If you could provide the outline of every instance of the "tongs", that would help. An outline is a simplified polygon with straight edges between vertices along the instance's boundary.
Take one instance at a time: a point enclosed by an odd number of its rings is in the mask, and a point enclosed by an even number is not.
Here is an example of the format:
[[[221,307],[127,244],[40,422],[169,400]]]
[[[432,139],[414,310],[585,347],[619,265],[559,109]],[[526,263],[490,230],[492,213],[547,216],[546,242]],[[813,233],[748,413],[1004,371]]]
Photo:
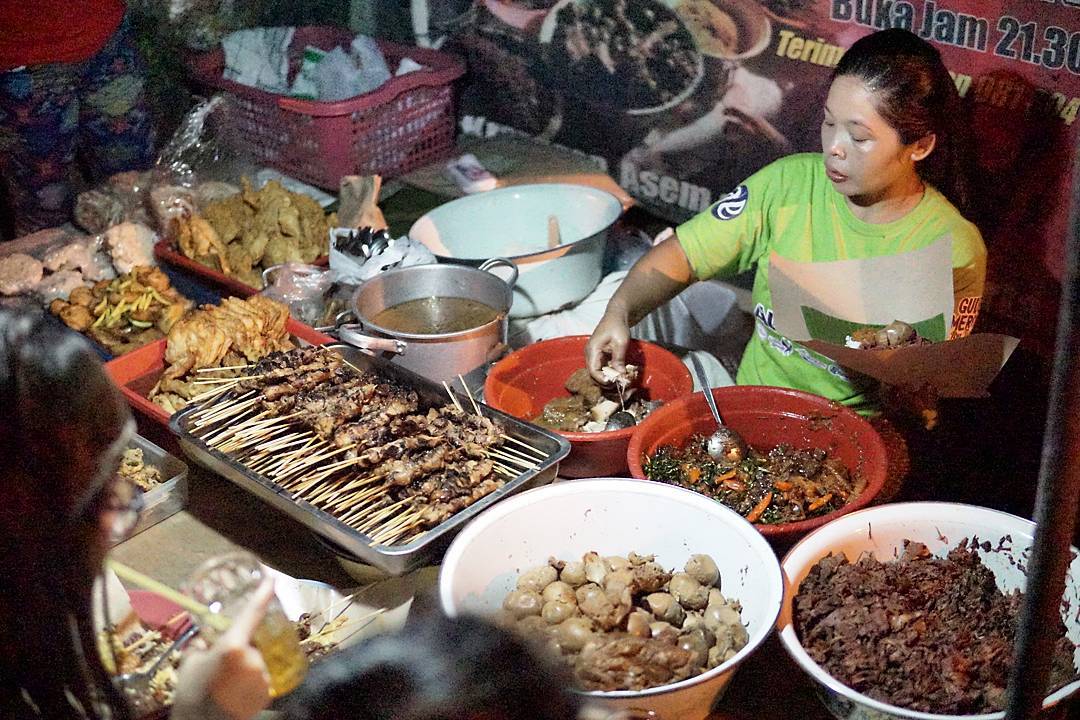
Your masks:
[[[371,227],[357,228],[332,228],[331,233],[332,246],[340,252],[357,257],[368,259],[385,251],[392,243],[392,239],[387,229],[375,230]]]
[[[129,695],[132,702],[136,704],[150,696],[150,687],[153,679],[164,662],[170,658],[174,652],[181,650],[201,629],[199,625],[193,622],[173,642],[168,648],[164,650],[150,667],[144,670],[117,676],[116,680],[125,693]]]

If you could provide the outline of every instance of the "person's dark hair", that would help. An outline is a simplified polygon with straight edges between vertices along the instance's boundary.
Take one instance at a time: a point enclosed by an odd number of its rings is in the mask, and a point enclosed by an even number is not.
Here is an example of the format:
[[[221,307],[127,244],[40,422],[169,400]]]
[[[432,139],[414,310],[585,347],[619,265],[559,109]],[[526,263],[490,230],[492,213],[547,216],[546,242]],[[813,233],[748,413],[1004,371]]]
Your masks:
[[[448,619],[433,609],[410,619],[409,625],[401,633],[378,636],[338,652],[314,664],[304,685],[291,695],[284,709],[287,720],[524,720],[574,720],[580,708],[580,699],[569,690],[569,678],[535,653],[519,637],[484,620],[471,617]]]
[[[99,658],[92,616],[93,582],[101,570],[101,530],[96,508],[82,502],[97,477],[101,454],[119,435],[130,416],[121,396],[106,376],[95,353],[83,339],[43,317],[0,310],[0,478],[0,617],[0,714],[4,717],[91,718],[127,718],[127,707],[112,684]]]
[[[843,54],[832,77],[851,76],[859,79],[875,94],[878,113],[897,131],[902,143],[909,144],[931,133],[936,135],[936,144],[931,154],[916,165],[920,177],[943,193],[963,214],[969,211],[970,144],[957,89],[936,48],[906,29],[893,28],[873,33],[858,40]]]

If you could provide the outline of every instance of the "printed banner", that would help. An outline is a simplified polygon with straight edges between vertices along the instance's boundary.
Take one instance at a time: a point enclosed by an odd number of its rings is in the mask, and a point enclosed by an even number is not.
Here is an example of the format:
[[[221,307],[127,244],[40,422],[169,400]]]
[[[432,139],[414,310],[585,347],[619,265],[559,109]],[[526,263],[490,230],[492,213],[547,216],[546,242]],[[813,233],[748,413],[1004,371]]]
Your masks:
[[[1040,352],[1052,347],[1068,210],[1069,185],[1080,100],[1080,0],[515,0],[477,0],[448,47],[468,56],[470,73],[461,97],[461,131],[481,137],[520,132],[589,154],[634,198],[674,224],[707,207],[750,174],[778,157],[798,151],[819,151],[822,108],[832,70],[847,47],[863,35],[887,27],[907,27],[939,48],[963,99],[963,111],[975,137],[976,187],[970,218],[980,226],[990,252],[989,282],[981,310],[988,329],[1026,336]]]

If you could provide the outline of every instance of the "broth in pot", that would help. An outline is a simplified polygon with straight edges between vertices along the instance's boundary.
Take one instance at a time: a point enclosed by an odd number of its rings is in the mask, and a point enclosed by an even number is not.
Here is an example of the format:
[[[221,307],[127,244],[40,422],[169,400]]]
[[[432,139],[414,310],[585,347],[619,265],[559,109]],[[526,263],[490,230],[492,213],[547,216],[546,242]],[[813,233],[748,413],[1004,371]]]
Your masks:
[[[499,316],[499,312],[486,304],[471,299],[451,297],[430,297],[411,300],[389,307],[375,314],[371,319],[372,324],[389,331],[410,334],[445,334],[462,332],[483,326],[493,321]]]

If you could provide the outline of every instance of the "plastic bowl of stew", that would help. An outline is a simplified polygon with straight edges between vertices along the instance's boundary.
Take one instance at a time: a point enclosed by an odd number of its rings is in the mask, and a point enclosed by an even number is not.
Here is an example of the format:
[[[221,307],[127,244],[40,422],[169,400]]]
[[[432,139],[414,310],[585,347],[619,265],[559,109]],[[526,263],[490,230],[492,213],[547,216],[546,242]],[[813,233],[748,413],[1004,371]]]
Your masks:
[[[851,410],[822,397],[791,389],[765,386],[734,386],[711,389],[724,421],[752,447],[764,453],[782,443],[798,450],[816,448],[825,450],[842,462],[861,491],[841,507],[831,512],[801,520],[771,524],[758,522],[753,525],[771,541],[784,545],[836,518],[868,506],[883,489],[888,468],[885,444],[871,424]],[[628,446],[627,463],[634,478],[647,479],[643,462],[664,445],[680,449],[695,435],[709,435],[717,428],[703,394],[698,392],[667,404],[652,413],[635,429]]]
[[[495,364],[489,373],[484,386],[484,400],[491,407],[523,420],[532,421],[543,412],[545,404],[554,398],[569,396],[564,384],[572,373],[585,366],[584,348],[589,336],[581,335],[558,338],[535,343],[513,353]],[[618,476],[627,474],[627,448],[635,428],[631,427],[619,430],[595,432],[558,432],[571,443],[571,454],[560,463],[559,476],[571,478]],[[693,392],[693,380],[687,368],[677,356],[655,344],[631,339],[625,361],[640,367],[638,386],[649,400],[668,402]]]

